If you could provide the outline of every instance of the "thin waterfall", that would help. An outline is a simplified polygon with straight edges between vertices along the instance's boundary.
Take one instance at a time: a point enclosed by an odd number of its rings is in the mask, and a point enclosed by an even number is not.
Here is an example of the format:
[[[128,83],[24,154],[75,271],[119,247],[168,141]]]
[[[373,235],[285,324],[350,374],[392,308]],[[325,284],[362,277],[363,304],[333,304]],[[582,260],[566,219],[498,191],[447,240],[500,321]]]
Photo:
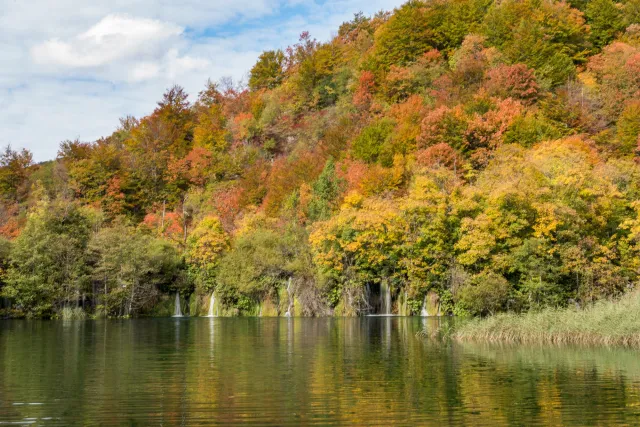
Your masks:
[[[426,317],[430,316],[429,315],[427,307],[427,296],[425,295],[421,311],[421,316]]]
[[[183,317],[182,310],[181,311],[180,297],[179,292],[176,292],[175,303],[174,313],[173,317]]]
[[[368,282],[365,286],[364,291],[364,298],[366,305],[366,311],[369,315],[370,314],[372,313],[372,309],[373,307],[371,299],[371,288],[369,283]]]
[[[391,291],[389,287],[387,285],[386,289],[385,298],[385,314],[386,314],[390,315],[391,313],[392,302],[391,299]]]
[[[385,283],[381,283],[380,287],[381,293],[381,314],[390,315],[391,313],[391,304],[392,306],[391,297],[391,291],[389,286]]]
[[[215,294],[213,291],[210,298],[210,303],[207,317],[216,317],[216,314],[214,314],[215,302]]]
[[[288,284],[286,290],[287,290],[288,304],[288,308],[285,314],[285,317],[291,317],[292,313],[293,303],[291,296],[291,278],[288,279]]]

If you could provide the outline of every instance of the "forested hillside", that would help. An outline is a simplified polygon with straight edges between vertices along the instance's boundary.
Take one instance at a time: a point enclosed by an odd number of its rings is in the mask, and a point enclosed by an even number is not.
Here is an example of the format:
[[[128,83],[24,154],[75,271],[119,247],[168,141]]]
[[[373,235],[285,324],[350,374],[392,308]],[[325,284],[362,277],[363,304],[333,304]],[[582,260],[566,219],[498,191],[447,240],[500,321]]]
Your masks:
[[[304,31],[298,43],[283,50],[265,51],[251,70],[247,87],[226,81],[206,85],[195,99],[178,86],[169,88],[147,117],[124,117],[111,135],[94,142],[63,141],[56,160],[34,165],[30,152],[6,149],[0,157],[0,286],[5,316],[59,316],[64,307],[81,307],[88,315],[129,316],[160,313],[160,305],[172,303],[175,292],[190,300],[192,315],[205,311],[212,291],[226,314],[284,314],[291,294],[296,315],[354,315],[379,311],[373,296],[389,290],[392,313],[419,314],[426,299],[444,313],[484,315],[501,311],[581,304],[618,295],[636,286],[640,272],[640,54],[640,0],[577,0],[569,2],[548,0],[411,0],[396,10],[369,17],[358,14],[340,27],[332,41],[320,42]]]

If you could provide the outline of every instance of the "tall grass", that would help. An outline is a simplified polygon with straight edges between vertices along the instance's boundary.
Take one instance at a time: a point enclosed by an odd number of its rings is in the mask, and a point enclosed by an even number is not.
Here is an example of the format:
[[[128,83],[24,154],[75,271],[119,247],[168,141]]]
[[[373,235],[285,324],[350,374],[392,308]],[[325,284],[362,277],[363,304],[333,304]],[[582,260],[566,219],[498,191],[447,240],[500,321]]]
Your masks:
[[[60,316],[63,320],[81,320],[86,318],[86,314],[81,307],[70,308],[65,306],[61,311]]]
[[[602,301],[583,309],[548,309],[538,312],[532,312],[521,314],[500,314],[482,319],[476,319],[460,324],[452,334],[453,338],[460,341],[478,341],[535,344],[579,344],[618,345],[640,347],[640,292],[633,292],[616,301]]]

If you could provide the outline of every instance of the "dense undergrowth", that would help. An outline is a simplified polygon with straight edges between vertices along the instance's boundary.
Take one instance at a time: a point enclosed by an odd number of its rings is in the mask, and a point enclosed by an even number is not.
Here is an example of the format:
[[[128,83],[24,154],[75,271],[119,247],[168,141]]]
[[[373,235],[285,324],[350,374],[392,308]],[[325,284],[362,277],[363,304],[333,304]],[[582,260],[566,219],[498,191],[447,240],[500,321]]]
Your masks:
[[[178,86],[168,89],[152,113],[142,118],[124,117],[113,134],[94,142],[63,141],[57,159],[34,165],[30,153],[6,148],[0,159],[0,311],[11,316],[77,316],[64,307],[82,307],[93,316],[131,316],[164,312],[178,291],[197,314],[205,310],[212,292],[225,314],[284,313],[289,306],[301,315],[356,315],[377,310],[371,296],[389,288],[393,313],[416,314],[429,304],[442,313],[481,315],[565,307],[618,296],[637,286],[640,263],[640,168],[637,161],[640,126],[640,4],[637,0],[556,1],[552,0],[412,0],[395,10],[368,17],[358,14],[340,27],[335,38],[322,43],[303,32],[298,43],[283,50],[264,51],[252,69],[247,86],[230,82],[210,83],[193,100]]]

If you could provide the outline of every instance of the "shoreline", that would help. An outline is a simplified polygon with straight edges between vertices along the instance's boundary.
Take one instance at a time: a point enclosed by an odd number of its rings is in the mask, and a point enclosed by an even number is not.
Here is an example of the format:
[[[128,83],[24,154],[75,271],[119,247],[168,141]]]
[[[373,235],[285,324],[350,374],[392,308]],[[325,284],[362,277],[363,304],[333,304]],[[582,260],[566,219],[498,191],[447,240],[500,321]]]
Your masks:
[[[478,318],[467,321],[450,331],[448,335],[451,339],[461,342],[479,342],[525,344],[565,344],[640,347],[640,292],[633,292],[613,301],[600,301],[582,309],[567,308],[563,309],[547,309],[519,314],[507,313],[498,314],[485,318]]]

